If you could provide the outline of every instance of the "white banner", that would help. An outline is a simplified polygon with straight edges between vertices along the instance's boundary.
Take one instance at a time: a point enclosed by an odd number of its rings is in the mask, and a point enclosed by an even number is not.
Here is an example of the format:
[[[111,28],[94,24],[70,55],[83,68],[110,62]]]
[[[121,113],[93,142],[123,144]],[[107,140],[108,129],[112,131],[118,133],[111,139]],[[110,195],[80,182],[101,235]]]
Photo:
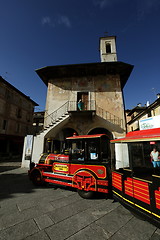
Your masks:
[[[145,119],[140,120],[139,123],[140,130],[143,130],[155,128],[160,128],[160,115],[156,116]]]
[[[32,153],[33,139],[33,135],[27,135],[26,138],[26,143],[25,156],[25,160],[30,160],[31,158]]]

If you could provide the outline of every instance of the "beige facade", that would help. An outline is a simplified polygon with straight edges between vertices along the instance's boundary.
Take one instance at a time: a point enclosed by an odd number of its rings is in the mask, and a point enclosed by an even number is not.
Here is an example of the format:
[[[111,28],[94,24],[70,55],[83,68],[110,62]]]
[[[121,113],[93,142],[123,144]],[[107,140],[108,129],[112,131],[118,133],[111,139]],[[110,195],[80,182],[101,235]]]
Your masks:
[[[117,119],[121,124],[122,128],[124,128],[124,120],[123,101],[120,80],[118,75],[113,76],[108,75],[106,76],[94,76],[87,78],[88,77],[76,78],[71,78],[54,80],[54,79],[49,80],[48,87],[47,99],[46,104],[46,116],[52,114],[53,110],[55,111],[68,102],[69,106],[68,107],[68,111],[77,111],[78,94],[82,96],[86,95],[86,110],[95,110],[99,115],[101,110],[111,115],[113,119]],[[46,118],[45,125],[49,124],[49,118]],[[82,128],[81,132],[84,132]],[[99,109],[99,114],[98,112]]]
[[[23,140],[25,135],[30,134],[32,133],[32,129],[33,117],[34,106],[37,105],[37,104],[9,83],[1,77],[0,78],[0,153],[10,153],[8,154],[22,152],[23,146]]]
[[[127,119],[127,130],[128,132],[137,130],[141,130],[140,129],[139,121],[142,120],[157,116],[160,116],[160,98],[157,98],[153,103],[148,106],[142,107],[136,107],[131,110],[127,112],[126,111]]]

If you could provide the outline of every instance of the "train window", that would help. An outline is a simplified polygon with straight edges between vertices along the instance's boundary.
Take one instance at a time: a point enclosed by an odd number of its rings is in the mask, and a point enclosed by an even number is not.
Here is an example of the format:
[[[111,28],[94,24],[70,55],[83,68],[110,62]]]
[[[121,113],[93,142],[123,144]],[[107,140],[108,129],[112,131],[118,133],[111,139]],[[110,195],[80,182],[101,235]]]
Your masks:
[[[86,162],[91,161],[95,162],[97,159],[97,161],[101,160],[100,151],[100,138],[96,138],[98,139],[84,139],[80,140],[80,139],[69,141],[68,142],[68,153],[69,151],[71,161],[77,162],[81,161]]]
[[[109,138],[105,135],[101,137],[101,152],[102,160],[104,161],[108,160],[111,153],[110,152],[110,142]]]
[[[88,141],[88,160],[93,160],[94,161],[98,159],[99,157],[99,155],[98,142],[94,140],[95,141]]]
[[[144,158],[145,167],[152,167],[152,164],[150,154],[153,149],[152,147],[154,146],[149,144],[151,143],[147,142],[144,142],[143,144]]]
[[[145,167],[149,168],[153,167],[151,159],[150,154],[154,147],[156,146],[157,149],[160,153],[160,143],[158,142],[155,143],[155,145],[152,145],[152,142],[142,142],[140,143],[131,143],[129,144],[130,154],[130,166],[131,164],[132,168],[137,167]]]
[[[85,157],[85,152],[84,141],[73,141],[71,144],[71,152],[72,160],[84,161]]]
[[[136,167],[142,167],[144,164],[143,146],[142,143],[131,143],[129,144],[130,152],[129,150],[130,156],[130,165],[133,167],[131,168]]]

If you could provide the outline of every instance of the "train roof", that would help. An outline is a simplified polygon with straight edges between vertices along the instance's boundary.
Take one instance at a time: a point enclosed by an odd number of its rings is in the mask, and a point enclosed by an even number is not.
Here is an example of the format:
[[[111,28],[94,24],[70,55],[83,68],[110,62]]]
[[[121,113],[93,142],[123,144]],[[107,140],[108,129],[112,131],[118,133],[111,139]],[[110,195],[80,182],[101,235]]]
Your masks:
[[[95,138],[99,138],[103,136],[106,136],[106,134],[95,134],[93,135],[79,135],[78,137],[78,135],[70,137],[65,138],[68,140],[75,139],[86,139]]]
[[[155,141],[160,140],[160,128],[153,128],[155,129],[151,129],[135,131],[127,133],[125,138],[123,138],[111,140],[111,143],[121,143],[134,142],[151,141]]]

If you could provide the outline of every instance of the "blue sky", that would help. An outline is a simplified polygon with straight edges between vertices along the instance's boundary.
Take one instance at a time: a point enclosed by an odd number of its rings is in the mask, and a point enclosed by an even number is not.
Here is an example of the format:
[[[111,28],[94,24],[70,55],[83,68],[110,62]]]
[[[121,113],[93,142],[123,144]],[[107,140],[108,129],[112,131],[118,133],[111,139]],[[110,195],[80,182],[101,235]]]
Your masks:
[[[83,0],[79,1],[75,0],[0,0],[0,75],[25,94],[30,97],[40,105],[36,110],[44,110],[45,106],[46,92],[46,88],[44,84],[35,72],[35,69],[41,68],[47,66],[69,64],[100,62],[99,49],[99,37],[103,37],[106,31],[110,35],[117,35],[117,47],[118,61],[122,61],[134,65],[134,69],[124,89],[124,95],[126,108],[133,108],[138,102],[144,105],[147,101],[154,102],[156,93],[160,92],[160,69],[159,65],[160,49],[160,0]]]

